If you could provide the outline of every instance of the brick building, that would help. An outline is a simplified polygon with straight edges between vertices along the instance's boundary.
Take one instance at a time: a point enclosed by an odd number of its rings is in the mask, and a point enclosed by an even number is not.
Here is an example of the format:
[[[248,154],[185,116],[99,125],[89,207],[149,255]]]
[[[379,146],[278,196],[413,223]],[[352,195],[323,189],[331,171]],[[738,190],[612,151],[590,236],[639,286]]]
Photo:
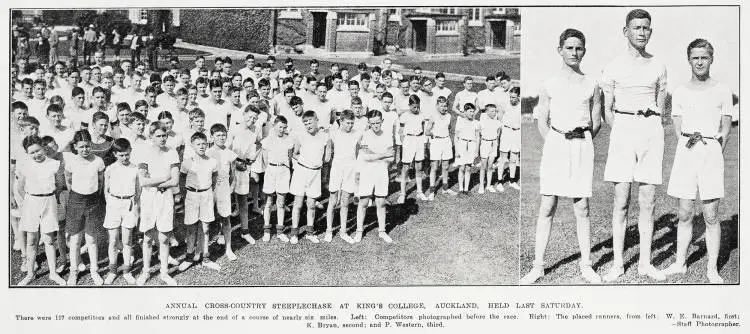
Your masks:
[[[275,45],[286,46],[295,46],[302,49],[319,49],[329,52],[372,52],[375,44],[382,40],[387,46],[397,46],[405,51],[422,52],[432,54],[446,54],[479,51],[490,52],[496,51],[511,52],[520,52],[520,15],[517,8],[492,7],[425,7],[415,8],[368,9],[364,8],[285,8],[277,11]]]

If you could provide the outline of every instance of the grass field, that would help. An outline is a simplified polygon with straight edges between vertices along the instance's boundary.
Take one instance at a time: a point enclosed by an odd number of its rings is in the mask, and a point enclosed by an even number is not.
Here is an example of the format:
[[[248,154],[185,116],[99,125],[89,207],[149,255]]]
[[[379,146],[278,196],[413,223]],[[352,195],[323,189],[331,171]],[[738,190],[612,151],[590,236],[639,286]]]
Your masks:
[[[609,139],[609,127],[604,127],[594,140],[595,159],[593,193],[590,205],[593,269],[601,275],[605,274],[611,265],[612,255],[611,222],[613,194],[613,185],[602,181]],[[738,127],[730,132],[730,140],[725,151],[725,182],[726,197],[720,201],[719,218],[721,222],[722,236],[719,260],[719,271],[727,284],[739,283],[738,217],[739,205]],[[523,124],[522,163],[524,167],[522,180],[520,265],[522,275],[530,270],[533,259],[535,228],[540,197],[539,192],[539,168],[541,149],[543,142],[534,123]],[[545,259],[547,266],[546,275],[539,280],[538,284],[585,284],[579,273],[577,262],[581,258],[576,240],[575,224],[571,199],[561,199],[553,224],[551,236]],[[668,124],[665,128],[666,135],[663,176],[665,182],[657,188],[656,210],[654,214],[655,228],[652,250],[652,263],[658,268],[663,269],[674,261],[676,230],[676,200],[665,194],[675,152],[676,138],[672,127]],[[705,265],[707,260],[702,217],[696,216],[694,223],[693,241],[688,254],[688,270],[687,274],[668,277],[666,283],[707,283]],[[616,282],[627,284],[649,284],[658,282],[637,275],[638,244],[637,215],[637,201],[633,200],[630,207],[626,232],[625,249],[626,273]],[[700,207],[696,207],[696,212],[700,212]]]

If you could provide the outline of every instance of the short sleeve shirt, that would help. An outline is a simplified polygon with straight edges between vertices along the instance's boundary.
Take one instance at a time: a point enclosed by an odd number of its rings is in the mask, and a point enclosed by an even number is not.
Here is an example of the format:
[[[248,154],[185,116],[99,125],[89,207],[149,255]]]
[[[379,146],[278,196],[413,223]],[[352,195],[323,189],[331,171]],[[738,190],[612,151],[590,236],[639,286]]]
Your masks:
[[[333,144],[333,163],[336,164],[341,163],[345,164],[353,162],[356,160],[356,147],[357,143],[363,134],[354,131],[348,132],[348,133],[340,130],[336,130],[331,135],[331,140]]]
[[[25,178],[25,192],[31,194],[48,194],[54,192],[56,187],[55,177],[60,169],[60,161],[48,158],[46,158],[40,164],[32,159],[26,159],[16,170],[16,174]]]
[[[293,141],[290,136],[279,137],[274,134],[272,134],[261,141],[263,149],[267,151],[269,163],[283,165],[288,165],[289,159],[289,152],[293,147]]]
[[[311,135],[310,133],[306,132],[298,134],[297,141],[299,145],[299,152],[298,161],[306,166],[315,168],[322,165],[326,145],[327,145],[329,137],[327,133],[319,130],[315,135]]]
[[[207,155],[212,158],[216,160],[218,164],[218,176],[220,180],[224,181],[228,181],[232,163],[238,158],[238,155],[233,151],[227,147],[223,149],[219,148],[216,144],[207,150]]]
[[[450,135],[449,129],[452,118],[451,114],[447,113],[443,114],[437,113],[430,118],[433,123],[431,131],[433,137],[438,137],[442,138],[447,137]]]
[[[134,161],[139,164],[139,168],[144,169],[149,173],[150,177],[154,177],[163,178],[169,176],[173,166],[179,166],[179,157],[176,150],[167,148],[166,150],[149,144],[145,144],[139,148],[139,152],[135,158]]]
[[[423,125],[425,120],[425,116],[421,113],[415,114],[411,112],[407,112],[402,114],[399,118],[400,123],[403,128],[404,135],[410,135],[415,136],[423,134]]]
[[[186,174],[186,186],[196,189],[206,189],[211,187],[212,183],[212,176],[214,172],[218,172],[218,162],[213,158],[209,157],[205,159],[197,156],[192,157],[184,160],[181,165],[180,172]]]
[[[118,196],[130,196],[135,194],[136,181],[138,174],[138,169],[136,165],[132,163],[126,166],[119,163],[115,163],[107,167],[106,171],[109,175],[109,193]]]
[[[480,127],[480,135],[482,139],[488,140],[497,138],[499,129],[502,125],[502,122],[496,118],[492,118],[486,114],[482,114],[479,121]]]
[[[614,95],[614,109],[623,111],[632,112],[649,108],[656,109],[656,93],[658,89],[666,87],[667,81],[666,65],[657,57],[645,58],[635,58],[629,55],[620,55],[604,67],[600,84],[603,91]]]
[[[85,159],[77,155],[71,153],[67,153],[64,155],[65,165],[65,170],[71,174],[72,178],[71,183],[72,191],[84,195],[92,194],[97,191],[99,186],[98,181],[98,175],[105,170],[105,166],[103,160],[97,156],[94,155],[94,159],[90,160]]]
[[[714,137],[718,135],[722,116],[732,116],[733,102],[732,92],[725,84],[717,83],[710,87],[700,90],[689,84],[682,85],[674,91],[672,99],[672,116],[680,116],[682,120],[681,126],[683,132],[688,133],[700,132],[703,136],[712,136]]]

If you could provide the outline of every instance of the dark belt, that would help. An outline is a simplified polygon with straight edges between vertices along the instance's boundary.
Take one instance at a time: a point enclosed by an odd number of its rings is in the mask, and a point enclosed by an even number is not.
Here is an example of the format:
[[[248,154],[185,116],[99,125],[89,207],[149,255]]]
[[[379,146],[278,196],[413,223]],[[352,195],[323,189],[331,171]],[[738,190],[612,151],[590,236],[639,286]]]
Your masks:
[[[444,139],[449,137],[447,136],[434,136],[433,134],[433,138],[438,139]]]
[[[425,132],[421,132],[417,134],[405,134],[408,136],[422,136],[424,133]]]
[[[53,191],[52,193],[42,194],[35,194],[27,193],[28,195],[36,197],[47,197],[55,195],[55,194]]]
[[[302,163],[298,160],[297,161],[298,165],[305,168],[312,170],[320,170],[322,166],[314,167],[310,167]]]
[[[661,114],[654,111],[649,108],[650,109],[643,110],[639,110],[636,112],[628,112],[616,110],[614,110],[614,113],[629,115],[633,115],[642,116],[646,118],[650,117],[651,116],[660,116]]]
[[[481,138],[482,141],[494,142],[493,141],[497,140],[496,138],[492,139],[489,139]]]
[[[520,128],[515,128],[507,125],[503,125],[503,127],[508,128],[514,130],[518,130],[521,128],[519,127]]]
[[[473,142],[474,140],[475,139],[471,139],[457,138],[460,140],[468,142]]]
[[[123,196],[113,195],[115,194],[110,194],[110,196],[111,196],[118,199],[125,200],[130,199],[134,197],[134,195]]]
[[[557,132],[564,135],[565,139],[571,140],[572,139],[584,139],[585,137],[585,132],[591,130],[587,127],[577,127],[571,131],[565,132],[558,129],[553,126],[550,128]]]
[[[284,164],[281,164],[269,163],[270,166],[277,167],[284,167],[288,168],[290,167]]]
[[[202,189],[197,189],[190,187],[186,187],[186,190],[192,192],[198,193],[203,192],[210,190],[210,188]]]
[[[695,132],[691,134],[683,132],[680,134],[684,137],[688,137],[689,138],[687,143],[686,144],[687,149],[688,148],[692,148],[698,141],[702,142],[705,146],[707,144],[705,140],[706,139],[710,139],[717,140],[718,142],[718,138],[714,137],[708,137],[704,136],[699,132]]]

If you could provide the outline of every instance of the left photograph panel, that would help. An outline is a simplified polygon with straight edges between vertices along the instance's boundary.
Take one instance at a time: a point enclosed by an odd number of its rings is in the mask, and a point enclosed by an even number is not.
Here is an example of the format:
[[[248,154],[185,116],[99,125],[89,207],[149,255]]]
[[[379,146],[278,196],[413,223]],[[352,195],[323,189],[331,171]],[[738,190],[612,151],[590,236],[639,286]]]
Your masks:
[[[11,9],[11,77],[9,137],[10,184],[9,277],[10,286],[362,286],[517,285],[519,277],[519,202],[521,14],[517,7],[395,7],[387,9],[358,7],[195,9],[191,8]]]

